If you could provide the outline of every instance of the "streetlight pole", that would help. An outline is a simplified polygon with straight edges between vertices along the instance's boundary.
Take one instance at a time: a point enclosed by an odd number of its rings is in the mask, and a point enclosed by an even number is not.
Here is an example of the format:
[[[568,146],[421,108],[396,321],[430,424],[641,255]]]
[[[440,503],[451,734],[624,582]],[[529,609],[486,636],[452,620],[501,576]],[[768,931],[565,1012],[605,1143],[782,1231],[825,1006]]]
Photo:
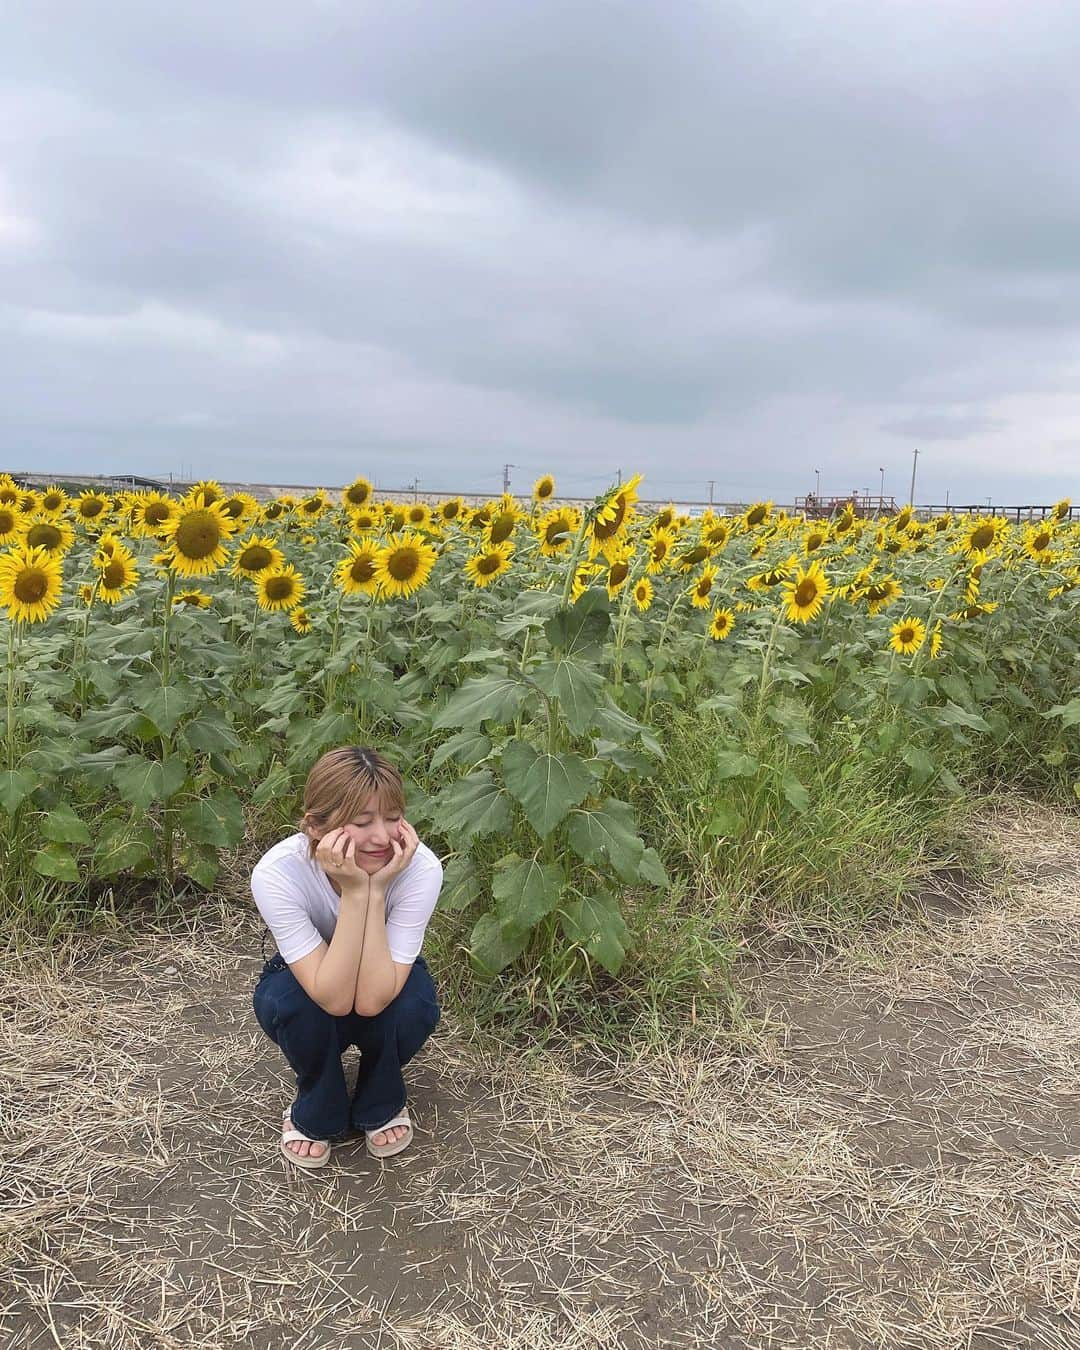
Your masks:
[[[820,469],[815,468],[815,497],[820,499]]]
[[[709,505],[712,509],[714,498],[714,490],[715,480],[709,480]]]
[[[509,463],[503,465],[503,492],[508,493],[510,486],[510,468],[519,467]]]
[[[879,512],[883,512],[884,508],[884,468],[880,466],[879,471],[880,475],[879,508]]]
[[[913,465],[909,501],[909,506],[914,507],[915,484],[916,478],[917,461],[920,451],[916,448],[913,453]]]

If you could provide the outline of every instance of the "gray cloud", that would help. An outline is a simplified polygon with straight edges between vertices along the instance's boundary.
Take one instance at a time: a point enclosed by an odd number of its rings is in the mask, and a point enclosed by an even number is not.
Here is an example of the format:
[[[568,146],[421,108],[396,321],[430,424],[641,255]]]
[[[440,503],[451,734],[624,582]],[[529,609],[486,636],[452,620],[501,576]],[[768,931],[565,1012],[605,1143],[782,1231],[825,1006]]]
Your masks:
[[[517,463],[516,482],[550,468],[572,489],[593,492],[618,469],[644,471],[656,495],[745,497],[805,492],[819,466],[825,486],[905,476],[912,442],[930,443],[919,471],[928,496],[1074,493],[1072,361],[1080,310],[1080,186],[1071,166],[1078,102],[1073,79],[1080,21],[1066,5],[1044,4],[992,26],[983,12],[919,4],[861,12],[836,4],[799,12],[773,2],[723,14],[700,6],[494,3],[189,6],[169,20],[134,3],[92,7],[45,0],[10,23],[0,63],[0,354],[9,387],[0,409],[0,457],[11,466],[178,469],[280,479],[286,470],[329,483],[365,467],[389,488],[418,476],[434,489],[497,486],[503,462]]]

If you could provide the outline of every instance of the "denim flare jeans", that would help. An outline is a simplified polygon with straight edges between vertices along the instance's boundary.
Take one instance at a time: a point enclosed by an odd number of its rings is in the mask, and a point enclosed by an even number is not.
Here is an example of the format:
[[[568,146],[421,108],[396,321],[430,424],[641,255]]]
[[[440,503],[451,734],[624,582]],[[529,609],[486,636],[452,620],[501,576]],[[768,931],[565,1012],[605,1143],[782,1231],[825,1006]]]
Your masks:
[[[330,1015],[309,996],[279,953],[265,963],[253,994],[253,1008],[260,1027],[280,1048],[296,1075],[298,1095],[289,1113],[294,1127],[313,1138],[324,1139],[346,1133],[350,1125],[357,1130],[378,1130],[404,1108],[407,1094],[401,1068],[418,1052],[438,1023],[440,1014],[435,988],[422,954],[418,955],[406,981],[396,998],[376,1016]],[[341,1056],[348,1045],[356,1045],[361,1052],[356,1087],[350,1104]]]

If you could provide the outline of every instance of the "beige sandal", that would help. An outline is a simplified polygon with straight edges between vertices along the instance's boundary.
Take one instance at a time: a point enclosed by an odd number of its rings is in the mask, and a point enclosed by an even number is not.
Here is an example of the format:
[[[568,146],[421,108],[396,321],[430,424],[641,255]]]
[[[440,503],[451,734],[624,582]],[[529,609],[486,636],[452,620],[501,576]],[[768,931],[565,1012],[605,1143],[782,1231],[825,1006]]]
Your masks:
[[[384,1158],[396,1155],[405,1149],[412,1142],[413,1132],[407,1104],[399,1114],[381,1126],[371,1130],[364,1130],[368,1155],[377,1158]],[[381,1145],[375,1145],[372,1141],[373,1135],[384,1132],[392,1128],[406,1126],[406,1132],[400,1139]]]
[[[329,1142],[324,1139],[314,1139],[295,1128],[283,1131],[281,1142],[281,1151],[288,1160],[298,1166],[309,1170],[321,1167],[329,1161],[331,1150]],[[287,1142],[305,1140],[311,1143],[318,1143],[324,1145],[324,1152],[319,1156],[301,1155],[287,1148]],[[291,1107],[283,1111],[283,1124],[290,1117]]]

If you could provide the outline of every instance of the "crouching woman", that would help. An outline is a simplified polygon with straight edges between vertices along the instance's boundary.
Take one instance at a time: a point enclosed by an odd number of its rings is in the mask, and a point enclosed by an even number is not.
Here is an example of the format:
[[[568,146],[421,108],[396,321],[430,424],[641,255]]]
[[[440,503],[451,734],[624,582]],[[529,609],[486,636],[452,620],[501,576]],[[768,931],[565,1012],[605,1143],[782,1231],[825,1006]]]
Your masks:
[[[402,1070],[430,1036],[441,1017],[436,992],[420,948],[442,884],[442,865],[404,817],[405,791],[399,771],[373,748],[345,747],[326,752],[313,766],[306,780],[301,830],[271,847],[259,860],[250,876],[253,898],[278,949],[265,963],[252,997],[255,1016],[261,1029],[278,1045],[296,1076],[297,1097],[283,1115],[281,1148],[287,1160],[303,1168],[319,1168],[329,1160],[332,1136],[363,1130],[369,1155],[381,1158],[399,1153],[411,1143],[412,1131]],[[349,1044],[360,1049],[359,1071],[351,1099],[345,1083],[342,1054]]]

